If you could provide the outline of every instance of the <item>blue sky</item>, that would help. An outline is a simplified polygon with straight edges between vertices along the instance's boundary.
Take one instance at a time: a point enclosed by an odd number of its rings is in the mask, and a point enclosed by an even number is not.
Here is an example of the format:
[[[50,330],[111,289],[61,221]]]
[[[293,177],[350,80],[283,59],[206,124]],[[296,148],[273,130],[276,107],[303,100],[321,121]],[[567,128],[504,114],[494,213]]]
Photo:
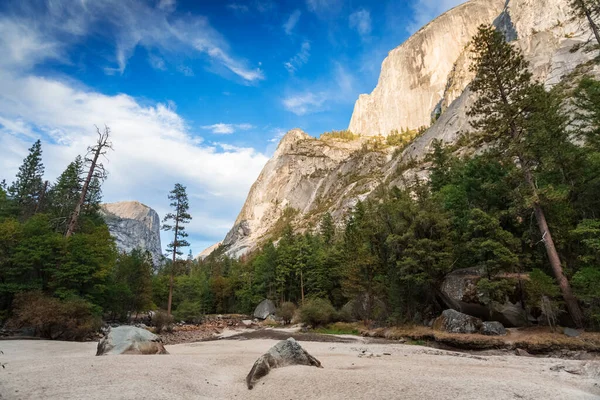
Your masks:
[[[103,188],[105,201],[138,200],[156,209],[162,217],[168,210],[167,193],[177,181],[187,186],[193,219],[188,229],[194,254],[224,237],[238,213],[251,185],[286,130],[298,127],[315,136],[325,131],[347,128],[357,95],[370,92],[376,85],[381,64],[388,51],[401,44],[414,31],[439,14],[463,1],[457,0],[362,1],[356,0],[239,1],[111,0],[0,1],[0,177],[10,182],[33,140],[42,138],[47,178],[52,182],[72,159],[94,141],[94,124],[111,126],[115,150],[106,165],[110,175]],[[164,246],[169,236],[163,235]]]

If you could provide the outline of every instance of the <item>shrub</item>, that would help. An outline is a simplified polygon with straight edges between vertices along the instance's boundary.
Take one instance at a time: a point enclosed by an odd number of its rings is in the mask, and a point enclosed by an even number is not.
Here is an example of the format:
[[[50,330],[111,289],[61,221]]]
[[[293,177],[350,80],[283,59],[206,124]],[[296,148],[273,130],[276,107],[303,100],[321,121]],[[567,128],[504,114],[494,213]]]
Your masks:
[[[306,324],[311,325],[314,327],[328,324],[333,318],[336,312],[333,306],[328,300],[319,298],[312,298],[305,302],[305,304],[301,306],[299,310],[301,321]]]
[[[284,320],[284,324],[289,324],[293,318],[295,313],[297,309],[294,303],[290,302],[283,302],[277,311],[276,315]]]
[[[152,320],[152,324],[155,328],[155,333],[159,334],[164,330],[168,331],[172,329],[172,325],[174,320],[172,316],[168,315],[165,311],[158,311],[153,314]]]
[[[203,320],[202,309],[202,304],[199,302],[194,302],[186,300],[179,305],[174,313],[175,318],[180,321],[184,321],[188,323],[199,323]]]
[[[14,313],[10,324],[18,328],[33,328],[36,336],[50,339],[73,340],[83,340],[101,327],[101,320],[94,305],[80,298],[74,298],[62,300],[48,296],[38,291],[16,294],[13,305]]]

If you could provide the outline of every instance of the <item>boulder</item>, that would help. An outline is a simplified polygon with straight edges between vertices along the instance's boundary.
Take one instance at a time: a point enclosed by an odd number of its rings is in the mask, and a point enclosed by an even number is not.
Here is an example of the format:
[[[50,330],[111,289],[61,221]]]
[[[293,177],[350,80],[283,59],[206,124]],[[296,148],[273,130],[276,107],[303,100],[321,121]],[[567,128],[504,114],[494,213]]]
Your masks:
[[[486,321],[481,324],[483,325],[482,326],[480,332],[481,333],[485,335],[496,336],[504,335],[506,334],[506,330],[505,328],[500,322],[496,321]]]
[[[433,324],[433,329],[445,331],[451,333],[478,333],[482,327],[482,323],[481,319],[464,314],[452,309],[448,309],[443,311],[441,316],[436,319]]]
[[[256,318],[261,319],[263,320],[267,318],[271,315],[275,314],[276,310],[275,304],[270,300],[268,299],[264,299],[255,309],[253,315]]]
[[[512,274],[504,276],[500,275],[496,277],[514,281],[514,292],[502,303],[493,302],[492,304],[486,304],[477,289],[477,283],[481,278],[485,277],[484,271],[479,268],[464,268],[452,272],[445,277],[440,289],[440,297],[447,307],[484,320],[500,321],[504,326],[511,327],[527,326],[528,318],[533,322],[537,319],[527,314],[520,301],[521,295],[519,281],[527,281],[529,278],[528,274]]]
[[[246,378],[248,389],[252,389],[257,381],[268,374],[271,369],[294,365],[299,365],[314,366],[322,369],[321,362],[304,350],[297,341],[291,337],[286,340],[281,341],[274,346],[266,353],[257,359]]]
[[[160,337],[144,329],[133,326],[120,326],[115,328],[111,328],[106,336],[98,343],[96,356],[105,355],[134,354],[168,354],[161,341]]]

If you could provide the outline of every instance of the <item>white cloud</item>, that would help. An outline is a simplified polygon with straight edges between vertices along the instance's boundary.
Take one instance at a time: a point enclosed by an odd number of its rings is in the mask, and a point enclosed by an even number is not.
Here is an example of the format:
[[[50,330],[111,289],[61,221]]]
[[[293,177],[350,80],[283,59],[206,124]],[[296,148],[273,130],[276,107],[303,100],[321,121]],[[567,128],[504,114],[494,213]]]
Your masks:
[[[450,9],[456,6],[466,2],[466,0],[415,0],[411,6],[413,13],[412,23],[406,27],[410,34],[415,32],[438,16]]]
[[[228,4],[227,7],[235,12],[240,13],[247,13],[249,10],[248,6],[243,4],[235,3],[230,3],[232,4]]]
[[[349,24],[350,28],[356,29],[360,36],[364,37],[368,36],[371,32],[371,19],[370,12],[365,9],[360,9],[350,14],[349,19]]]
[[[174,0],[159,0],[158,7],[159,9],[164,10],[169,10],[171,11],[175,9],[176,5],[176,1]]]
[[[155,69],[164,71],[167,69],[166,66],[164,59],[158,56],[149,53],[148,57],[148,61],[151,66]]]
[[[301,15],[301,11],[299,10],[295,10],[289,17],[285,23],[284,22],[283,28],[286,34],[290,35],[297,24],[299,20]]]
[[[191,77],[195,76],[194,72],[190,67],[182,65],[178,67],[178,71],[182,73],[182,74],[186,76]]]
[[[124,2],[120,0],[86,1],[55,0],[47,3],[48,12],[42,13],[38,10],[24,9],[14,15],[0,17],[0,51],[3,56],[0,65],[10,64],[16,69],[29,68],[47,59],[60,59],[67,62],[66,56],[68,47],[86,35],[102,35],[112,40],[115,46],[115,66],[107,66],[103,69],[108,73],[123,73],[137,46],[141,46],[154,53],[160,53],[163,59],[187,52],[190,56],[207,55],[212,62],[225,68],[213,70],[223,74],[228,71],[248,83],[264,79],[264,73],[258,68],[251,68],[244,59],[233,56],[229,44],[223,36],[211,26],[206,17],[174,14],[175,2],[163,0],[153,7],[151,3],[141,0]]]
[[[306,0],[306,5],[309,10],[320,16],[331,15],[337,13],[341,9],[343,1],[341,0]]]
[[[302,66],[307,63],[310,56],[310,42],[304,41],[301,46],[300,51],[293,57],[288,61],[284,63],[284,67],[288,70],[289,73],[293,73],[299,69]]]
[[[247,130],[255,128],[253,125],[247,123],[237,124],[216,123],[217,124],[203,126],[200,128],[207,130],[211,130],[212,133],[217,134],[231,134],[239,130]]]
[[[192,236],[206,240],[220,240],[231,226],[247,192],[267,160],[266,156],[250,148],[227,148],[204,144],[195,136],[170,104],[141,105],[137,100],[124,94],[109,96],[57,80],[32,76],[21,76],[5,71],[0,71],[0,172],[9,181],[13,179],[22,160],[36,137],[41,137],[43,144],[43,160],[46,167],[46,178],[52,182],[75,156],[86,152],[86,147],[95,141],[94,123],[100,126],[106,124],[111,128],[114,151],[108,154],[107,166],[109,177],[103,188],[105,201],[138,200],[152,207],[163,217],[168,210],[167,193],[177,181],[188,187],[191,210],[194,219],[188,230]],[[239,124],[242,130],[248,124]]]
[[[304,115],[319,112],[326,110],[329,105],[334,103],[339,104],[347,102],[353,102],[357,95],[355,85],[354,77],[341,64],[336,63],[333,71],[333,75],[326,80],[315,82],[307,86],[308,88],[300,92],[294,92],[287,95],[282,101],[283,106],[289,111],[297,115]]]

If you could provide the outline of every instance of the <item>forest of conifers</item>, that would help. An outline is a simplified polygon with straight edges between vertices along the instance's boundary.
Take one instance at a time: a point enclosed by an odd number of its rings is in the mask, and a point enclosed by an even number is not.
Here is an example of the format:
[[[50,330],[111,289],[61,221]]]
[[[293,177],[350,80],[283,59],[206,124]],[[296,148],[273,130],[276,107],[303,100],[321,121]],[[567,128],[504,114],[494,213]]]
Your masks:
[[[600,330],[600,82],[585,75],[585,66],[550,90],[534,81],[521,54],[507,43],[501,34],[489,27],[482,27],[474,41],[475,79],[470,87],[478,99],[469,113],[473,130],[451,146],[436,142],[422,165],[429,170],[429,180],[416,179],[415,162],[406,161],[397,172],[405,178],[401,188],[384,184],[351,211],[343,223],[336,224],[330,214],[325,214],[320,224],[301,233],[293,227],[293,218],[283,218],[284,230],[258,250],[239,259],[226,257],[223,247],[202,261],[188,258],[154,268],[150,255],[140,251],[120,255],[98,212],[101,180],[96,180],[85,201],[74,235],[64,235],[81,190],[84,164],[80,158],[71,163],[53,185],[44,185],[41,142],[35,142],[12,184],[1,183],[0,198],[0,319],[28,323],[47,310],[53,310],[54,318],[88,329],[96,324],[99,317],[124,319],[133,313],[167,307],[170,273],[174,273],[173,312],[178,320],[196,320],[206,313],[249,313],[263,298],[298,304],[315,300],[337,310],[331,318],[377,320],[381,323],[421,323],[435,317],[444,307],[438,295],[443,278],[454,269],[479,267],[483,275],[476,288],[486,302],[503,302],[514,287],[510,273],[527,274],[520,297],[527,309],[568,316],[574,325]],[[344,311],[344,304],[357,299],[365,304],[365,315],[356,316]]]

